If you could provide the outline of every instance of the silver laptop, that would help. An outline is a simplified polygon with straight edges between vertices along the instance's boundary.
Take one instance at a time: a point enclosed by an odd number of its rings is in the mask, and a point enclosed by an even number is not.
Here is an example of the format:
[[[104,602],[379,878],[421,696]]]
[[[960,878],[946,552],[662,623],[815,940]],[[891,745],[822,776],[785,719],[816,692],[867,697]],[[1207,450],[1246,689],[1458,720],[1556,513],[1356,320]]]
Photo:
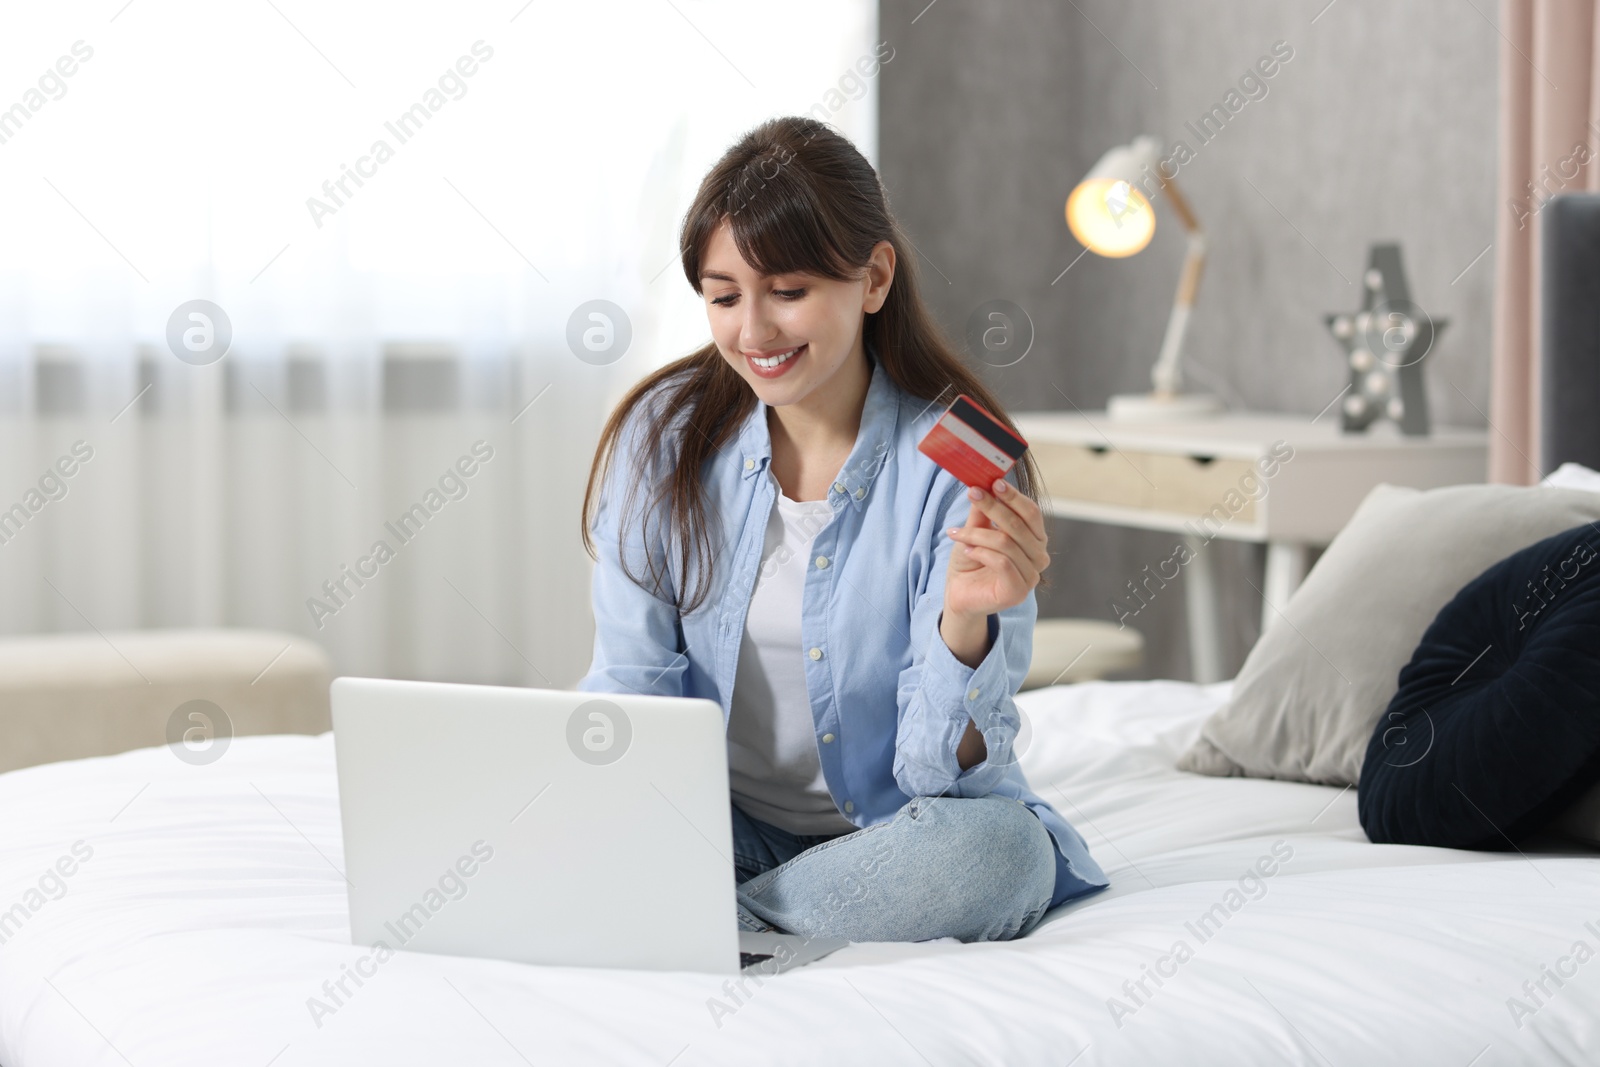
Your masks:
[[[846,940],[740,932],[737,927],[726,740],[720,706],[711,700],[338,677],[331,693],[352,941],[363,945],[544,964],[736,973],[745,968],[778,974],[847,945]]]

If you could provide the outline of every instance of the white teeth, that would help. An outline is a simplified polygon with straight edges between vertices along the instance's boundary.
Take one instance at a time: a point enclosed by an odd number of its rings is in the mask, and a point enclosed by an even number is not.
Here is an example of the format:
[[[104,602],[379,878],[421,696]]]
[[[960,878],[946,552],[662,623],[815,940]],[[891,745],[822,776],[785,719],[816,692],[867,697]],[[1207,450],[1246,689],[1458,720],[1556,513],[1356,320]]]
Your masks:
[[[752,357],[752,362],[765,369],[774,368],[793,357],[803,345],[771,358]]]

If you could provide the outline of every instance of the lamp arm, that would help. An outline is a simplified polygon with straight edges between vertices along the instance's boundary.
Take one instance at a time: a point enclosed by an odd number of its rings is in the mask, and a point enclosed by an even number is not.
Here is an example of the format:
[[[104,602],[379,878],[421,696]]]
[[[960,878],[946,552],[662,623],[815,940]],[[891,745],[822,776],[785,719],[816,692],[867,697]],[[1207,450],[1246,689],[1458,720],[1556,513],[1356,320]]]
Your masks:
[[[1206,259],[1206,240],[1190,207],[1173,182],[1164,179],[1161,185],[1174,212],[1188,233],[1188,249],[1158,360],[1152,370],[1152,380],[1155,391],[1163,395],[1177,394],[1181,386],[1180,358],[1183,340]]]

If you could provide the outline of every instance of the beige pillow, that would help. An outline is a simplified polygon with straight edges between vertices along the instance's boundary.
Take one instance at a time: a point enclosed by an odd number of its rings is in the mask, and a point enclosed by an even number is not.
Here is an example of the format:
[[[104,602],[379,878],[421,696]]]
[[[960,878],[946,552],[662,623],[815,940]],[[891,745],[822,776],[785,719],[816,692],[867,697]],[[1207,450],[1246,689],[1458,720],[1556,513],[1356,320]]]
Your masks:
[[[1460,589],[1494,563],[1546,537],[1600,518],[1600,494],[1569,489],[1468,484],[1424,491],[1381,484],[1373,489],[1311,570],[1282,613],[1254,645],[1236,679],[1230,701],[1207,720],[1197,741],[1179,757],[1177,768],[1209,775],[1243,775],[1342,785],[1356,785],[1371,734],[1397,689],[1399,671],[1410,659],[1429,623]]]

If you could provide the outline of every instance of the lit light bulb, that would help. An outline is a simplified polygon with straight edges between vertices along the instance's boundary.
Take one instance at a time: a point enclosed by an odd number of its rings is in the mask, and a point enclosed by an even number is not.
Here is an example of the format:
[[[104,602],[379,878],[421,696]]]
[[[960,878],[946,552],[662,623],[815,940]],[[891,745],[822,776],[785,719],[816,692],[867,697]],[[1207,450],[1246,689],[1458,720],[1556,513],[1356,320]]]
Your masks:
[[[1105,257],[1120,258],[1136,254],[1149,244],[1155,228],[1155,214],[1143,192],[1125,180],[1102,178],[1082,181],[1074,188],[1066,203],[1066,220],[1075,238],[1088,249]]]

